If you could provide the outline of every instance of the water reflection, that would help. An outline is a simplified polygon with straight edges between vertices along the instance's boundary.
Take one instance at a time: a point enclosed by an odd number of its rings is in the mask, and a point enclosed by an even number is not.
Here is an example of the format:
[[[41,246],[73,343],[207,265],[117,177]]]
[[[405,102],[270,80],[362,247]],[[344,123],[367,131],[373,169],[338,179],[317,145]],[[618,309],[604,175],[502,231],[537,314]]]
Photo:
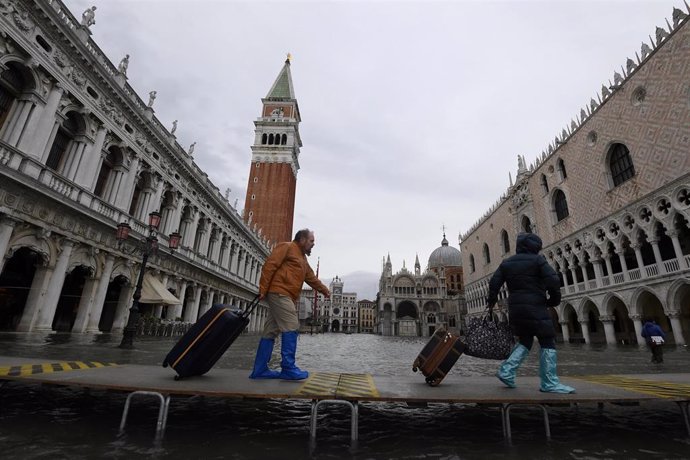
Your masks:
[[[349,411],[341,407],[320,408],[316,448],[309,453],[309,401],[242,401],[195,397],[173,397],[164,444],[157,447],[153,444],[157,405],[133,402],[125,435],[117,436],[125,395],[115,393],[25,385],[9,383],[2,387],[2,409],[0,413],[1,438],[4,459],[48,458],[230,458],[237,459],[302,458],[406,459],[419,458],[451,459],[556,458],[588,459],[629,458],[662,459],[687,458],[690,447],[679,409],[672,403],[657,403],[636,407],[607,406],[601,414],[595,406],[550,409],[553,441],[546,443],[540,414],[532,410],[516,410],[512,413],[513,447],[503,445],[499,411],[463,404],[433,404],[425,408],[394,404],[361,404],[360,409],[359,449],[354,453],[349,453]],[[365,372],[380,375],[420,376],[412,372],[411,365],[426,339],[350,334],[305,335],[300,336],[297,357],[300,367],[327,372]],[[175,340],[170,338],[137,338],[134,350],[119,350],[120,336],[116,335],[0,333],[0,355],[58,360],[84,360],[159,365]],[[560,375],[666,372],[686,372],[690,367],[688,348],[666,349],[664,365],[651,365],[648,350],[634,346],[597,346],[558,344]],[[218,367],[250,369],[259,337],[243,335],[218,362]],[[452,371],[462,376],[494,374],[498,362],[462,356]],[[537,375],[538,353],[531,353],[519,375]],[[280,360],[276,352],[273,365]]]

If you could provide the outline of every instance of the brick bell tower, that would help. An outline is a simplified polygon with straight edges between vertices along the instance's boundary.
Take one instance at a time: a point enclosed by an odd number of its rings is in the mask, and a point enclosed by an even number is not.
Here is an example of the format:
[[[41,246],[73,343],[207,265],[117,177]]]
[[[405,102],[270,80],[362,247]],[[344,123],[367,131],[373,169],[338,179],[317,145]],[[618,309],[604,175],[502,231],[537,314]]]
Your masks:
[[[298,159],[302,143],[299,133],[300,113],[294,93],[290,68],[290,54],[266,97],[262,99],[262,115],[255,122],[255,139],[252,148],[252,158],[244,210],[244,220],[251,228],[255,226],[272,244],[291,240],[293,223],[297,173],[299,169]]]

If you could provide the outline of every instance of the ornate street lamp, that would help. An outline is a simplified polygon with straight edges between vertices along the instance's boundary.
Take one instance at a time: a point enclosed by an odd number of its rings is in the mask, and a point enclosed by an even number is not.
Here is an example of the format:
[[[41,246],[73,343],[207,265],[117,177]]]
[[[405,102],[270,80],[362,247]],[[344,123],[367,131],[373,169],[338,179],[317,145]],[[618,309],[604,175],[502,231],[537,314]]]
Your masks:
[[[131,252],[123,251],[127,253],[132,254],[137,251],[141,251],[143,257],[137,282],[133,296],[133,300],[127,324],[123,332],[122,342],[118,347],[129,349],[133,348],[133,339],[136,333],[137,325],[140,317],[139,302],[141,295],[142,285],[147,263],[149,256],[155,254],[158,248],[158,241],[157,236],[161,218],[161,214],[157,212],[151,212],[149,216],[148,235],[140,241],[140,246],[132,249]],[[116,237],[119,246],[128,239],[131,228],[127,222],[121,222],[117,227]],[[181,237],[178,232],[173,232],[169,237],[169,247],[171,252],[178,249]]]

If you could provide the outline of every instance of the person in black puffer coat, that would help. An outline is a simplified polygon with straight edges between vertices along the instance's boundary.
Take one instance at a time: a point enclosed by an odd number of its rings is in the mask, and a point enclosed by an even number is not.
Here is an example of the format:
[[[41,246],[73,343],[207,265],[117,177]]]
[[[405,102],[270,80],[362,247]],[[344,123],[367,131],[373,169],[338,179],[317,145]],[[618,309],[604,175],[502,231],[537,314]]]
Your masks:
[[[496,303],[501,286],[506,282],[508,290],[509,321],[514,333],[519,338],[518,343],[509,356],[501,365],[496,375],[507,387],[514,388],[517,370],[529,353],[536,335],[540,345],[540,391],[558,393],[574,393],[575,389],[560,383],[556,373],[557,362],[555,346],[555,331],[548,307],[559,305],[561,298],[559,278],[555,271],[539,253],[542,248],[542,242],[538,235],[531,233],[521,233],[517,235],[516,254],[508,258],[501,263],[489,282],[489,294],[487,302],[491,309]]]

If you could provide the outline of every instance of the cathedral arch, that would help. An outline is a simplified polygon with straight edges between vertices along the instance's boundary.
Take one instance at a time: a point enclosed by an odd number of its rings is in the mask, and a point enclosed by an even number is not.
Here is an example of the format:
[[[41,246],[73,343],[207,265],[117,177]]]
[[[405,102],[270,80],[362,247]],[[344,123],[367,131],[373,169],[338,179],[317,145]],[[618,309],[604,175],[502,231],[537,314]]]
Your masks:
[[[533,229],[531,221],[528,216],[523,215],[521,219],[520,227],[522,232],[528,233],[532,233]]]
[[[540,183],[541,187],[542,195],[546,196],[549,192],[549,188],[547,179],[545,174],[541,174],[540,179]]]
[[[491,259],[489,247],[487,243],[484,243],[483,246],[482,250],[484,262],[485,266],[491,263]]]

